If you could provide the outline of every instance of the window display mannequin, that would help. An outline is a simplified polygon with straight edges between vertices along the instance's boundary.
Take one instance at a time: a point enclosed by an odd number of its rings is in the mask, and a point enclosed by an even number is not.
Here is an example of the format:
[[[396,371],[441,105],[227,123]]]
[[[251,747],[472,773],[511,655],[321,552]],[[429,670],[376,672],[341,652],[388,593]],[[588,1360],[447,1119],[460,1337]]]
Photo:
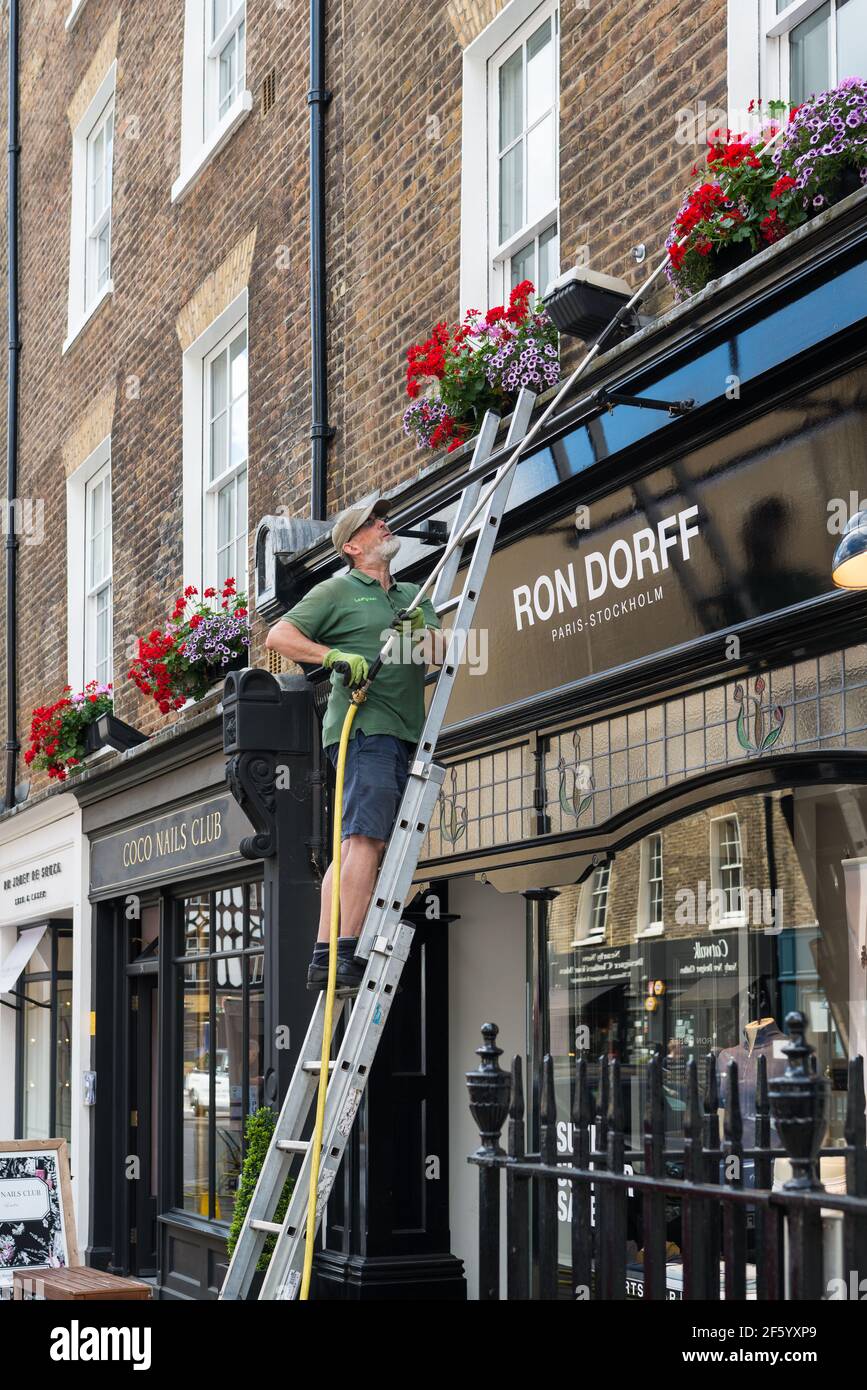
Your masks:
[[[778,1025],[770,1007],[770,996],[766,981],[763,977],[751,985],[748,992],[748,999],[753,1016],[743,1029],[743,1041],[735,1046],[722,1049],[718,1055],[717,1066],[720,1105],[723,1110],[727,1099],[728,1071],[730,1060],[736,1063],[743,1126],[742,1143],[745,1150],[756,1146],[756,1101],[759,1057],[765,1057],[767,1081],[785,1072],[788,1061],[781,1048],[788,1040]],[[755,1186],[754,1160],[744,1159],[743,1186]],[[772,1128],[771,1147],[779,1147],[779,1142]]]

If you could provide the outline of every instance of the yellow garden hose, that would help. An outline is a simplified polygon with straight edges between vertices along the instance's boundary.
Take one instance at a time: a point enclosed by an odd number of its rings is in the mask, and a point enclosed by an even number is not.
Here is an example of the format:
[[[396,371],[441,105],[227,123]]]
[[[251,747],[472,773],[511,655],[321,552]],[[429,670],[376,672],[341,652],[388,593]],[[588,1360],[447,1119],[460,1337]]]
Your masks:
[[[333,1006],[335,997],[340,908],[341,845],[344,773],[351,728],[360,703],[365,699],[364,691],[360,689],[354,692],[343,723],[339,745],[336,773],[332,868],[332,887],[329,940],[329,958],[316,1115],[310,1152],[311,1158],[304,1265],[299,1300],[308,1300],[316,1229],[316,1211],[319,1170],[332,1037]]]

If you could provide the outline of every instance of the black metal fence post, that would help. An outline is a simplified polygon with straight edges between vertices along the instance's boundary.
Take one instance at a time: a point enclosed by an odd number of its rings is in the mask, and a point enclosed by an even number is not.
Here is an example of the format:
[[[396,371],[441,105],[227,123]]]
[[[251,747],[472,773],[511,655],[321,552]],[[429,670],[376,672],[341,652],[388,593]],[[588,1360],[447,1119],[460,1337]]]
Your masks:
[[[705,1083],[702,1101],[703,1112],[702,1139],[704,1154],[703,1181],[713,1185],[720,1184],[720,1139],[719,1110],[720,1104],[716,1054],[710,1052],[706,1055],[705,1070]],[[721,1224],[719,1210],[705,1203],[706,1260],[708,1271],[706,1297],[711,1300],[720,1300],[720,1290]]]
[[[589,1299],[592,1285],[592,1236],[590,1183],[577,1181],[572,1182],[572,1292],[575,1299]],[[572,1162],[575,1168],[587,1171],[590,1165],[590,1127],[592,1120],[592,1106],[587,1073],[587,1061],[583,1056],[576,1060],[575,1088],[572,1109],[573,1131]]]
[[[864,1057],[858,1056],[849,1061],[847,1109],[845,1124],[845,1136],[848,1148],[846,1160],[846,1188],[848,1196],[867,1197],[867,1121],[865,1117]],[[859,1215],[846,1212],[844,1220],[844,1276],[848,1282],[848,1295],[862,1298],[861,1281],[867,1278],[867,1214]]]
[[[725,1277],[725,1299],[745,1300],[746,1296],[746,1208],[726,1203],[723,1214]],[[743,1187],[743,1125],[740,1104],[737,1063],[732,1059],[728,1064],[724,1129],[724,1157],[723,1162],[725,1181],[728,1186],[739,1188]]]
[[[478,1127],[482,1143],[476,1154],[479,1158],[503,1155],[499,1140],[503,1125],[509,1110],[511,1084],[509,1075],[500,1068],[498,1060],[503,1050],[496,1046],[497,1026],[488,1022],[481,1029],[484,1042],[476,1051],[481,1060],[478,1068],[466,1074],[471,1113]],[[500,1192],[499,1169],[495,1164],[482,1164],[479,1168],[479,1301],[498,1301],[500,1296]]]
[[[544,1301],[556,1301],[558,1276],[558,1234],[557,1207],[558,1187],[556,1182],[543,1182],[537,1185],[535,1196],[539,1211],[539,1298]],[[547,1053],[542,1062],[542,1084],[540,1100],[540,1156],[542,1165],[555,1168],[557,1161],[556,1124],[556,1101],[554,1083],[553,1058]]]
[[[644,1298],[658,1300],[666,1298],[666,1236],[665,1197],[663,1193],[646,1190],[643,1197]],[[657,1053],[649,1059],[647,1099],[644,1127],[645,1172],[652,1177],[663,1178],[665,1170],[664,1149],[665,1138],[661,1056]]]
[[[691,1300],[707,1298],[706,1242],[705,1238],[706,1214],[702,1203],[689,1194],[689,1185],[702,1182],[704,1167],[702,1140],[702,1115],[700,1109],[697,1066],[694,1058],[687,1062],[687,1096],[684,1123],[685,1142],[684,1149],[686,1186],[682,1203],[682,1238],[684,1299]]]
[[[787,1297],[793,1300],[819,1300],[824,1292],[821,1218],[819,1206],[797,1201],[804,1194],[825,1191],[818,1175],[818,1155],[827,1122],[829,1095],[827,1080],[813,1070],[814,1049],[805,1041],[806,1020],[802,1013],[794,1010],[785,1017],[785,1028],[791,1040],[782,1050],[789,1060],[785,1073],[772,1079],[769,1090],[771,1112],[793,1170],[792,1177],[783,1184],[783,1190],[791,1199],[787,1205],[788,1257],[788,1282]]]
[[[778,1301],[783,1295],[780,1278],[782,1246],[782,1228],[778,1207],[758,1204],[756,1208],[756,1269],[757,1299],[763,1301]],[[757,1062],[755,1143],[757,1150],[755,1161],[755,1184],[757,1189],[767,1191],[773,1187],[774,1160],[770,1153],[771,1139],[771,1118],[768,1094],[767,1060],[762,1054]]]
[[[528,1300],[530,1295],[530,1224],[529,1217],[530,1179],[507,1168],[506,1179],[507,1207],[507,1299],[512,1300]],[[525,1158],[525,1110],[522,1065],[521,1058],[516,1055],[513,1060],[508,1133],[508,1155],[517,1163]]]

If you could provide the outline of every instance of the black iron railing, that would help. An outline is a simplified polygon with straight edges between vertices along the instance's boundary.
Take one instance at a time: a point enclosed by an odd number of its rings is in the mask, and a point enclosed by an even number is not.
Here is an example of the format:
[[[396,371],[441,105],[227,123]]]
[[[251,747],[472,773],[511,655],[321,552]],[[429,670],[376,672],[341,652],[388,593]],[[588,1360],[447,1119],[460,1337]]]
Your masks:
[[[514,1060],[511,1076],[499,1067],[496,1024],[483,1025],[480,1068],[467,1074],[471,1111],[480,1131],[481,1146],[468,1160],[479,1166],[479,1299],[500,1299],[500,1227],[501,1171],[506,1171],[507,1299],[625,1299],[630,1288],[649,1300],[671,1298],[672,1270],[684,1300],[743,1299],[752,1294],[761,1301],[857,1296],[862,1277],[867,1288],[867,1139],[863,1058],[849,1061],[845,1145],[832,1149],[820,1148],[827,1124],[829,1084],[816,1070],[814,1049],[805,1041],[805,1016],[795,1011],[787,1016],[786,1072],[769,1080],[764,1057],[759,1057],[755,1104],[755,1147],[745,1148],[736,1062],[728,1062],[721,1136],[716,1054],[708,1053],[701,1099],[697,1062],[688,1061],[683,1148],[666,1148],[662,1055],[648,1060],[643,1150],[628,1149],[619,1060],[600,1058],[597,1091],[590,1093],[587,1058],[578,1056],[574,1070],[571,1154],[558,1156],[553,1058],[545,1056],[541,1067],[539,1152],[526,1153],[523,1081],[520,1057]],[[571,1187],[571,1264],[565,1288],[558,1244],[558,1184]],[[842,1268],[824,1269],[822,1211],[843,1214]],[[819,1159],[826,1154],[845,1158],[846,1195],[828,1192],[819,1179]],[[630,1204],[641,1225],[640,1270],[628,1262],[627,1227]],[[667,1260],[667,1219],[673,1209],[679,1214],[679,1259]],[[787,1158],[792,1176],[774,1189],[774,1162]],[[844,1289],[829,1295],[830,1274],[844,1281]],[[508,1116],[507,1153],[499,1143]],[[781,1145],[772,1148],[772,1123]]]

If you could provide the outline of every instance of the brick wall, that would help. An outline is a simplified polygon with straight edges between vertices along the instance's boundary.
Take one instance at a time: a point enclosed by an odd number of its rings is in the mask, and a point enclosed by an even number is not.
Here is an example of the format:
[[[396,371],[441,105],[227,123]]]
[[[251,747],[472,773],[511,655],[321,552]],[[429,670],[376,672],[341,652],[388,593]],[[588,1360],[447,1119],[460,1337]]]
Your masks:
[[[173,206],[169,190],[179,171],[183,19],[181,0],[90,0],[70,35],[64,30],[67,0],[33,0],[21,10],[21,272],[22,356],[19,495],[44,498],[46,542],[20,548],[19,736],[24,741],[32,707],[58,694],[67,677],[65,473],[111,408],[114,518],[114,665],[118,714],[150,733],[164,718],[125,678],[133,638],[157,622],[182,584],[181,359],[179,317],[234,248],[256,234],[249,272],[250,453],[249,534],[261,516],[282,506],[291,515],[305,515],[309,507],[308,82],[307,16],[265,0],[248,0],[247,84],[258,104],[184,199]],[[336,433],[328,455],[330,511],[375,486],[389,488],[417,471],[420,459],[401,431],[405,350],[439,318],[458,313],[462,49],[502,7],[500,0],[465,0],[383,7],[372,0],[357,0],[350,6],[329,5],[327,83],[335,95],[327,113],[328,331],[330,417]],[[634,243],[660,244],[698,151],[676,143],[677,112],[695,102],[720,103],[725,75],[724,8],[705,10],[677,1],[577,5],[564,0],[561,22],[561,260],[567,267],[586,243],[592,266],[637,282],[645,272],[628,255]],[[96,53],[115,43],[118,57],[112,267],[115,290],[66,353],[71,147],[68,112],[83,100]],[[262,79],[276,69],[276,104],[266,117],[258,105]],[[252,660],[266,665],[262,622],[258,622]]]

